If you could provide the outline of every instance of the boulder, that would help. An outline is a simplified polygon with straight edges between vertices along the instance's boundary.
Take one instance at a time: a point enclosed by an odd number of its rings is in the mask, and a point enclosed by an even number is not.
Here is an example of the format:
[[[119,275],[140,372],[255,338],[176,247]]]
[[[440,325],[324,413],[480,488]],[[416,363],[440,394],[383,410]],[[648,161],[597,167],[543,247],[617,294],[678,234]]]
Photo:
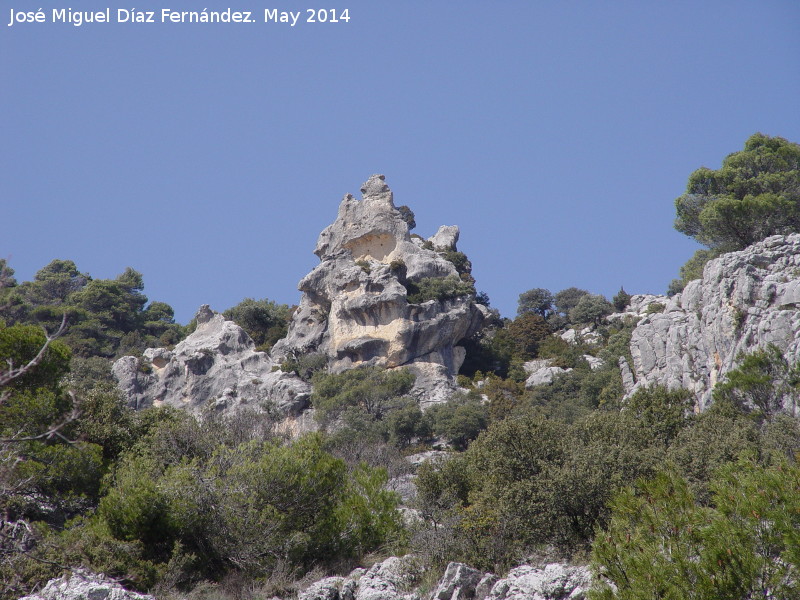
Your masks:
[[[456,226],[449,226],[441,225],[437,231],[438,232],[426,240],[431,243],[436,250],[456,250],[456,245],[458,241],[460,232],[459,228]]]
[[[345,580],[343,577],[327,577],[312,584],[307,588],[299,593],[298,600],[340,600],[341,596],[340,590],[341,590]]]
[[[571,367],[566,369],[552,365],[552,359],[537,359],[524,363],[523,368],[528,375],[525,384],[526,390],[536,386],[550,384],[556,375],[562,374],[572,371]]]
[[[198,415],[206,410],[232,410],[244,405],[258,409],[277,408],[282,414],[297,415],[309,405],[310,386],[294,375],[273,369],[274,363],[266,353],[256,351],[254,342],[242,328],[203,305],[196,315],[197,329],[173,349],[155,348],[146,349],[141,359],[132,356],[122,357],[113,364],[112,371],[129,405],[137,409],[163,405],[184,408]]]
[[[359,580],[354,600],[413,600],[418,597],[409,591],[414,578],[413,559],[409,556],[404,557],[391,557],[372,566]]]
[[[557,563],[551,563],[542,568],[524,565],[512,569],[505,578],[498,580],[492,587],[486,600],[584,600],[591,584],[591,573],[587,567],[573,566]]]
[[[472,600],[476,595],[476,587],[482,580],[485,574],[462,563],[450,562],[447,567],[445,572],[431,596],[431,600]]]
[[[139,593],[127,590],[111,579],[104,576],[81,570],[77,570],[60,578],[50,580],[40,592],[24,597],[19,600],[156,600],[154,596]]]
[[[624,311],[606,316],[607,321],[616,319],[623,320],[627,317],[631,317],[637,319],[642,317],[649,313],[657,312],[657,305],[661,305],[665,306],[669,301],[669,297],[665,295],[641,294],[632,295],[627,306]]]
[[[722,255],[706,264],[702,279],[689,282],[682,292],[666,300],[664,312],[643,315],[632,335],[631,346],[635,384],[629,388],[631,393],[644,386],[662,385],[671,389],[686,388],[696,395],[698,409],[704,409],[709,403],[714,385],[739,364],[740,355],[773,344],[780,348],[791,362],[800,361],[800,233],[786,236],[772,236],[743,250]]]
[[[598,332],[594,331],[593,327],[589,326],[579,330],[572,327],[560,334],[561,338],[568,343],[576,345],[580,342],[587,344],[592,344],[596,345],[602,341],[602,337]]]
[[[485,318],[485,309],[466,296],[442,300],[430,300],[417,304],[408,302],[408,286],[427,278],[458,277],[455,266],[438,253],[412,241],[406,221],[394,205],[393,196],[382,175],[374,175],[363,185],[361,201],[347,194],[341,202],[336,220],[320,234],[315,251],[321,262],[298,284],[303,296],[290,324],[287,336],[275,344],[271,354],[276,363],[288,357],[319,352],[328,358],[328,370],[339,372],[356,366],[375,365],[388,368],[407,367],[418,377],[413,393],[423,403],[444,401],[457,389],[454,379],[466,355],[460,342],[477,331]],[[435,246],[454,251],[458,235],[458,227],[442,227],[431,239]]]

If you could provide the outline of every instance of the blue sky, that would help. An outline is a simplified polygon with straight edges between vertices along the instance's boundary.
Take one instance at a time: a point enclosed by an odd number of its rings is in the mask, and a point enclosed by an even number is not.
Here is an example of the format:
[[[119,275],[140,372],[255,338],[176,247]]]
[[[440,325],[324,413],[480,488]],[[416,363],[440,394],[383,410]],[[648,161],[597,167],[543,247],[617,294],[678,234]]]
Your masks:
[[[558,291],[572,285],[611,296],[623,285],[628,292],[661,293],[698,245],[673,230],[674,198],[683,192],[689,174],[701,165],[715,167],[756,131],[800,141],[800,4],[794,0],[678,2],[476,2],[348,0],[327,7],[349,10],[350,23],[301,23],[294,27],[278,24],[18,24],[7,28],[10,11],[62,8],[101,9],[250,10],[263,21],[263,8],[298,11],[320,6],[303,2],[146,0],[128,5],[107,0],[9,0],[0,13],[0,250],[23,281],[54,258],[70,259],[95,278],[114,277],[129,266],[143,272],[147,297],[170,303],[184,324],[204,302],[221,311],[249,297],[297,303],[296,283],[319,261],[312,253],[319,232],[335,218],[339,200],[374,173],[384,173],[398,203],[415,210],[418,234],[430,237],[442,223],[461,226],[460,248],[471,258],[478,287],[505,316],[514,316],[518,294],[535,286]]]

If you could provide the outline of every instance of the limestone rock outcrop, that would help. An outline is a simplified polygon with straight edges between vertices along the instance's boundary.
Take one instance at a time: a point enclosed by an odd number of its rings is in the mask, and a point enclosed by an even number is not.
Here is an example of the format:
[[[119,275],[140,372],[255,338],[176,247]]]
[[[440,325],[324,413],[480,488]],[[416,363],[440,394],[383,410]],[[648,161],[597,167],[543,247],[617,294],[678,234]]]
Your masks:
[[[462,563],[450,562],[447,567],[445,572],[436,588],[431,596],[431,600],[470,600],[476,597],[476,587],[482,580],[485,574]]]
[[[656,384],[674,389],[686,388],[696,395],[698,409],[704,409],[710,403],[713,386],[738,364],[740,354],[773,344],[780,348],[791,362],[800,361],[800,233],[787,236],[772,236],[743,250],[726,254],[706,263],[702,279],[690,282],[682,292],[667,300],[664,311],[645,315],[634,330],[631,341],[631,350],[635,380],[629,391]]]
[[[485,600],[584,600],[591,584],[591,573],[587,567],[573,566],[560,563],[551,563],[542,568],[524,565],[512,569],[505,578],[501,579],[494,584]]]
[[[528,376],[525,383],[526,389],[551,383],[556,375],[571,372],[572,368],[567,369],[552,365],[552,359],[536,359],[524,363],[523,368]]]
[[[592,576],[588,567],[557,563],[552,563],[541,566],[523,565],[513,568],[503,579],[491,573],[484,573],[462,563],[450,562],[437,585],[429,594],[422,596],[414,588],[420,577],[419,565],[412,554],[402,557],[391,557],[372,566],[369,570],[357,569],[345,577],[328,577],[314,583],[299,594],[299,600],[419,600],[423,597],[427,600],[584,600],[592,583]]]
[[[90,573],[79,569],[70,575],[50,580],[43,589],[36,593],[22,598],[19,600],[156,600],[152,595],[142,594],[127,590],[114,581],[102,575]]]
[[[112,370],[130,406],[137,408],[165,405],[186,409],[196,414],[206,410],[228,410],[243,406],[261,409],[273,408],[286,415],[296,415],[309,405],[310,386],[296,376],[273,369],[273,362],[266,353],[256,351],[254,342],[241,327],[203,305],[196,314],[197,329],[173,349],[153,348],[145,350],[142,359],[130,356],[120,358],[114,363]]]
[[[442,300],[434,299],[418,303],[409,302],[409,287],[430,279],[458,278],[456,267],[433,249],[456,250],[458,227],[442,227],[426,244],[416,238],[412,240],[404,215],[394,206],[392,193],[381,175],[373,175],[361,188],[363,199],[358,200],[348,193],[341,202],[336,220],[320,234],[315,252],[322,262],[298,283],[302,298],[290,325],[288,335],[274,346],[271,354],[275,361],[311,353],[320,353],[327,357],[329,370],[336,372],[360,365],[375,365],[389,368],[408,366],[417,376],[414,393],[423,403],[444,400],[456,389],[453,379],[466,355],[459,342],[479,329],[484,318],[485,308],[475,304],[470,296],[458,296]]]

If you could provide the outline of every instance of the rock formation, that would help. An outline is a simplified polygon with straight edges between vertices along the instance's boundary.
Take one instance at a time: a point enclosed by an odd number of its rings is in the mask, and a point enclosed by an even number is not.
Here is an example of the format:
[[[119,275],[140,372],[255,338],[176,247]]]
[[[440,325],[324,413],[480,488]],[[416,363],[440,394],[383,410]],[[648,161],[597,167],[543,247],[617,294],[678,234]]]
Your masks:
[[[524,363],[523,368],[528,376],[525,383],[526,389],[551,383],[555,376],[566,373],[571,372],[571,368],[563,368],[553,365],[552,359],[536,359]]]
[[[506,577],[500,578],[490,573],[483,573],[462,563],[450,562],[434,591],[425,597],[431,600],[584,600],[591,584],[591,573],[587,567],[553,563],[542,566],[521,565],[511,570]],[[411,554],[402,558],[391,557],[367,570],[357,569],[345,577],[328,577],[313,584],[299,594],[299,600],[419,600],[421,596],[412,590],[421,573],[417,572],[420,566]]]
[[[466,355],[459,342],[476,331],[483,321],[485,311],[468,296],[434,299],[418,303],[409,302],[409,288],[430,279],[458,278],[456,267],[434,250],[456,251],[458,227],[442,227],[426,244],[419,238],[412,239],[402,213],[394,206],[392,194],[381,175],[374,175],[362,187],[362,201],[347,194],[341,202],[335,222],[321,233],[314,252],[322,262],[298,283],[302,297],[285,338],[275,345],[271,354],[276,361],[311,353],[321,353],[327,357],[329,370],[336,372],[362,365],[376,365],[390,368],[407,366],[417,375],[415,394],[423,401],[443,401],[455,388],[453,379]]]
[[[643,386],[663,385],[672,389],[686,388],[697,396],[699,410],[708,405],[714,385],[737,366],[740,355],[771,344],[778,346],[792,363],[800,360],[800,233],[787,236],[772,236],[743,250],[722,255],[705,266],[702,279],[690,282],[682,292],[667,300],[664,311],[645,315],[634,330],[631,341],[635,384],[628,383],[630,393]]]
[[[273,363],[267,354],[255,351],[255,344],[242,328],[203,305],[196,315],[197,329],[171,351],[164,348],[146,349],[142,359],[130,356],[121,358],[114,363],[112,370],[130,406],[137,408],[165,405],[187,409],[197,414],[209,409],[226,410],[245,405],[260,409],[274,408],[284,414],[295,415],[308,406],[311,387],[294,375],[273,370]]]
[[[584,600],[591,584],[591,574],[588,568],[557,563],[551,563],[542,568],[524,565],[512,569],[505,578],[499,580],[492,587],[486,600]]]
[[[153,596],[127,590],[114,581],[102,575],[95,574],[79,570],[70,575],[50,580],[40,592],[24,597],[19,600],[156,600]]]
[[[303,294],[286,337],[275,345],[270,356],[255,350],[253,342],[241,328],[203,305],[197,315],[197,330],[171,350],[161,348],[145,350],[143,359],[124,357],[115,362],[113,371],[130,405],[137,408],[161,404],[186,408],[196,413],[209,409],[225,410],[244,405],[266,408],[268,404],[293,417],[308,406],[310,386],[299,378],[277,369],[284,361],[315,353],[324,356],[329,370],[335,372],[362,365],[410,368],[418,378],[412,393],[424,403],[446,400],[456,389],[454,378],[466,355],[459,342],[479,329],[487,309],[475,303],[469,293],[411,303],[408,290],[435,279],[460,284],[458,270],[441,254],[455,251],[459,233],[457,226],[444,226],[427,241],[411,236],[403,213],[394,206],[392,194],[381,175],[372,176],[364,185],[360,202],[348,193],[341,203],[336,221],[321,233],[315,251],[321,263],[298,284]]]

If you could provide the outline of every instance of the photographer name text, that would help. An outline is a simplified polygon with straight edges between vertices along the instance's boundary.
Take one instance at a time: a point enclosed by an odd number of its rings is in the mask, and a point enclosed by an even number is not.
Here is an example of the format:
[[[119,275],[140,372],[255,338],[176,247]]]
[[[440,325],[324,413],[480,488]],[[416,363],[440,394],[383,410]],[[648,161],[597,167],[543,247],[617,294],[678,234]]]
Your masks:
[[[106,24],[110,23],[125,24],[182,24],[251,23],[274,24],[294,27],[300,24],[332,24],[349,23],[350,19],[349,9],[308,9],[293,11],[283,11],[276,9],[261,9],[254,11],[228,9],[216,10],[181,11],[165,8],[154,10],[139,10],[135,8],[109,8],[93,11],[81,11],[65,8],[39,9],[35,11],[21,11],[11,8],[8,27],[23,25],[49,23],[66,24],[78,27],[91,24]]]

